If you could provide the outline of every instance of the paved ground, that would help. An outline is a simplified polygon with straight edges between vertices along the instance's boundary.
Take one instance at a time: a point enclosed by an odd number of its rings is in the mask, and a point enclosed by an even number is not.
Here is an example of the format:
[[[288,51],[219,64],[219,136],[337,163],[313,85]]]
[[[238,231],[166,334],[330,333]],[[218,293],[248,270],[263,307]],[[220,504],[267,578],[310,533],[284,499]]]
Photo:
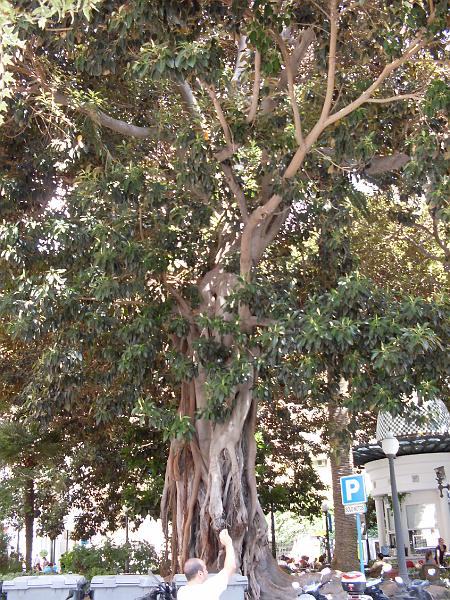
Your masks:
[[[443,585],[431,585],[426,588],[427,590],[435,600],[439,600],[450,599],[450,588],[448,588]],[[392,581],[388,581],[380,585],[386,595],[390,597],[394,596],[398,589],[396,583]]]
[[[334,600],[347,600],[347,593],[342,589],[341,582],[341,572],[333,572],[332,577],[328,583],[320,590],[325,594],[331,594]],[[438,585],[430,585],[427,588],[434,600],[450,600],[450,588]],[[393,581],[387,580],[389,581],[383,582],[380,586],[385,594],[390,598],[394,597],[398,590],[397,584]],[[300,578],[301,583],[305,584],[309,582],[316,581],[320,578],[319,574],[307,574]]]

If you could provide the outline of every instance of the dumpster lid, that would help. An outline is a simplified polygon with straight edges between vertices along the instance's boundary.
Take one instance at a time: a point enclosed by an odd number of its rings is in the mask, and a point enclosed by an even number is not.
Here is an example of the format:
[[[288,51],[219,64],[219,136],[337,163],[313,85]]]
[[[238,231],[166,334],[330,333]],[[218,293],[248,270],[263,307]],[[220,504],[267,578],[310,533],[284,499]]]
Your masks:
[[[244,576],[240,574],[233,574],[230,578],[228,583],[228,587],[239,586],[245,586],[248,584],[248,580],[247,576]],[[182,586],[186,584],[187,582],[186,576],[183,574],[175,574],[172,581],[176,584],[177,588]],[[208,578],[213,576],[218,573],[209,573]]]
[[[93,577],[90,584],[91,589],[100,588],[112,588],[124,586],[153,587],[164,580],[160,576],[151,574],[150,575],[128,574],[124,574],[120,575],[102,575]]]
[[[74,574],[65,574],[63,575],[48,575],[20,576],[10,580],[3,581],[3,590],[5,591],[13,589],[48,588],[57,589],[76,589],[83,586],[86,582],[85,576]]]

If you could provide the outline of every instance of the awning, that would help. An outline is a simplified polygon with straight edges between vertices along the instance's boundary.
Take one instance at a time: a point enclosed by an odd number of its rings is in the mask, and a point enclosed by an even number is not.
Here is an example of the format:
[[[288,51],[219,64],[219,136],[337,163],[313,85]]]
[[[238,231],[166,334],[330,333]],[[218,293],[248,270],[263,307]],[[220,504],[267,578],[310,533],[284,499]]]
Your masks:
[[[450,435],[430,435],[428,436],[410,436],[398,437],[400,445],[397,456],[429,453],[450,452]],[[353,455],[355,466],[361,466],[372,461],[386,458],[380,444],[376,443],[370,443],[357,447],[353,449]]]

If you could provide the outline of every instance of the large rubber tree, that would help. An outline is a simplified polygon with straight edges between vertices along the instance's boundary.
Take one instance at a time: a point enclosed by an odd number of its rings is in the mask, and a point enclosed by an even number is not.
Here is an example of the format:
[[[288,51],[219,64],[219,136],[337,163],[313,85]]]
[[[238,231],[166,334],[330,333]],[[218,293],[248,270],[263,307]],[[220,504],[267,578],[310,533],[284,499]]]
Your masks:
[[[268,249],[277,242],[289,250],[289,234],[301,243],[309,209],[321,192],[322,174],[336,175],[334,192],[357,198],[351,176],[379,176],[417,162],[412,154],[423,147],[411,141],[430,126],[418,108],[441,92],[432,82],[441,75],[446,2],[341,2],[337,0],[294,2],[160,1],[10,3],[2,14],[4,145],[1,151],[5,168],[3,185],[8,211],[15,200],[28,212],[3,234],[9,270],[11,329],[16,335],[47,338],[47,345],[24,397],[40,419],[76,408],[97,412],[99,423],[136,405],[135,412],[172,437],[162,501],[163,524],[171,529],[173,567],[177,570],[188,556],[200,555],[213,566],[218,550],[217,532],[226,525],[231,531],[241,570],[248,576],[252,598],[286,598],[288,583],[272,558],[267,541],[267,525],[257,495],[255,475],[255,427],[262,373],[282,335],[283,316],[274,312],[275,298],[287,297],[287,289],[264,264]],[[27,179],[16,169],[18,153],[25,157]],[[410,168],[415,181],[430,174]],[[434,180],[437,203],[444,192]],[[443,164],[438,148],[434,169]]]

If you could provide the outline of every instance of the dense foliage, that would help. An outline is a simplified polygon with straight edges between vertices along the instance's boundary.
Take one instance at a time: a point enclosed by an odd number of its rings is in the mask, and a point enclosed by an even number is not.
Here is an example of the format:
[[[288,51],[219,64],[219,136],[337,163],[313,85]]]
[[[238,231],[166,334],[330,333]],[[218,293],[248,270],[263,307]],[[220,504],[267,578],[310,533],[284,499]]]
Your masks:
[[[6,3],[0,17],[2,113],[0,237],[2,274],[0,310],[7,351],[20,342],[34,351],[21,385],[3,384],[18,406],[47,430],[74,418],[83,430],[109,432],[134,417],[146,430],[152,449],[170,442],[161,511],[167,531],[172,524],[172,561],[200,553],[212,565],[218,553],[217,531],[227,523],[235,540],[240,567],[249,577],[252,597],[286,598],[286,590],[267,553],[265,520],[257,497],[255,464],[257,408],[293,396],[326,410],[347,403],[354,413],[381,408],[398,410],[415,389],[424,397],[443,392],[449,373],[443,354],[448,343],[448,300],[438,294],[449,268],[447,112],[450,100],[445,62],[447,2],[320,0],[302,2],[259,0],[251,4],[213,0],[179,2],[103,1],[28,2]],[[382,216],[408,241],[434,265],[440,282],[423,285],[425,299],[405,298],[401,290],[383,290],[382,269],[366,260],[372,249],[360,230],[344,236],[353,219],[370,214],[364,189],[370,181],[387,207]],[[376,275],[378,287],[355,270],[352,237],[363,272]],[[348,381],[348,393],[342,394],[341,379]]]
[[[256,436],[257,443],[256,476],[260,502],[265,513],[272,511],[284,512],[288,511],[298,517],[319,514],[324,487],[313,465],[313,456],[319,452],[319,444],[313,442],[309,433],[323,423],[318,417],[314,418],[313,411],[306,412],[294,402],[289,403],[272,397],[270,402],[261,403]]]
[[[108,541],[100,546],[75,546],[71,551],[64,553],[61,557],[61,569],[63,573],[75,573],[84,575],[88,580],[96,575],[112,575],[123,572],[138,573],[159,572],[159,559],[153,546],[144,542],[134,542],[117,546]]]

